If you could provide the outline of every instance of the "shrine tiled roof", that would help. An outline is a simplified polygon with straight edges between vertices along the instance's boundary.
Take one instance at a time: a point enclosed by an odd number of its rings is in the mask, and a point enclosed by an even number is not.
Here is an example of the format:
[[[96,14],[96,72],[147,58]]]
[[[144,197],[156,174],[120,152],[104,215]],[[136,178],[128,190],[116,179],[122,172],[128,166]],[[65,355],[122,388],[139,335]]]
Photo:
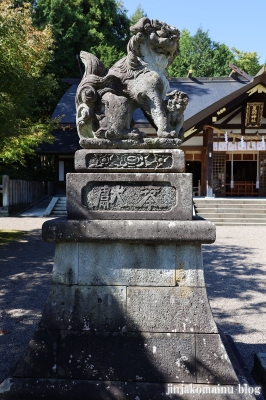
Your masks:
[[[224,78],[174,78],[170,80],[170,89],[173,90],[177,89],[186,93],[189,97],[189,103],[185,111],[185,120],[190,118],[207,107],[218,101],[249,83],[248,79],[238,78],[226,77]],[[66,124],[75,124],[75,117],[76,113],[75,106],[75,96],[78,85],[78,83],[72,84],[59,101],[55,109],[52,117],[62,116],[61,123]],[[134,112],[134,119],[135,123],[148,123],[140,108]]]
[[[263,71],[250,81],[242,77],[197,78],[174,78],[170,80],[170,91],[177,89],[184,92],[189,96],[189,102],[184,115],[185,119],[184,126],[185,130],[189,129],[196,126],[195,133],[192,132],[186,139],[194,135],[201,129],[204,124],[208,123],[208,118],[221,107],[228,104],[229,108],[233,101],[240,96],[247,96],[246,91],[261,82],[266,86],[266,71]],[[53,144],[42,143],[37,149],[37,153],[73,153],[80,148],[76,129],[75,120],[76,113],[75,104],[75,97],[79,80],[71,80],[71,85],[59,101],[52,116],[53,118],[61,116],[61,123],[65,130],[56,130],[52,132],[56,138]],[[137,109],[133,116],[135,123],[141,125],[149,124],[141,110]]]

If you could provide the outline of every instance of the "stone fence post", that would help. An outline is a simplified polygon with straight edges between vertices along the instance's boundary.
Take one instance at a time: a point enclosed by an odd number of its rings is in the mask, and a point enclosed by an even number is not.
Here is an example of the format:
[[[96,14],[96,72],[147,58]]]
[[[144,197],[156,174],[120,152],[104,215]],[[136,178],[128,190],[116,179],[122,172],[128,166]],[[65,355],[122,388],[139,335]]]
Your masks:
[[[9,207],[9,176],[5,175],[3,175],[2,178],[2,203],[3,207]]]

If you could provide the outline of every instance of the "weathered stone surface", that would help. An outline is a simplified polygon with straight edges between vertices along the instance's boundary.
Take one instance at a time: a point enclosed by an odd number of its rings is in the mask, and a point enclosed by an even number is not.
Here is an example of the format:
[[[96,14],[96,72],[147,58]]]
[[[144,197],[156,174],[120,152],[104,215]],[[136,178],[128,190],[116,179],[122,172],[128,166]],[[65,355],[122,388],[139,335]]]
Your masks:
[[[177,246],[176,261],[176,283],[178,286],[195,287],[205,287],[202,258],[201,248],[200,244],[190,244],[185,245]]]
[[[45,307],[40,324],[42,329],[64,329],[68,330],[103,331],[120,331],[125,326],[126,318],[126,287],[120,286],[79,286],[75,285],[71,286],[61,285],[56,284],[51,287],[48,301]]]
[[[168,138],[155,138],[151,137],[149,138],[141,138],[138,140],[129,139],[127,140],[120,140],[98,139],[84,138],[80,139],[79,143],[82,148],[86,149],[155,149],[153,148],[160,149],[175,149],[179,147],[182,143],[181,139],[175,138],[174,139]]]
[[[197,379],[197,383],[212,383],[225,385],[226,384],[237,384],[238,380],[233,368],[230,360],[224,346],[222,342],[219,334],[197,334],[196,337],[196,359]]]
[[[102,333],[74,332],[66,331],[61,333],[61,338],[58,356],[58,377],[63,378],[74,379],[77,377],[84,379],[121,380],[127,381],[188,382],[196,382],[195,367],[195,344],[193,335],[172,333],[170,334],[162,333],[158,334],[146,333]]]
[[[88,149],[86,150],[78,150],[75,154],[75,168],[76,172],[100,172],[104,173],[109,172],[157,172],[184,172],[185,165],[184,162],[184,151],[177,149],[168,150],[170,149],[160,150],[155,149],[147,150],[123,150],[113,149],[108,151],[95,149]]]
[[[118,400],[128,400],[126,386],[124,382],[76,380],[64,379],[56,379],[12,378],[7,378],[0,386],[0,391],[1,399],[14,400],[83,400],[87,399],[92,400],[109,400],[113,399]]]
[[[79,284],[84,285],[100,285],[155,286],[175,286],[175,272],[176,244],[164,245],[138,244],[121,243],[79,243]]]
[[[126,382],[116,381],[56,379],[39,379],[27,378],[23,379],[17,378],[12,379],[6,379],[0,386],[0,393],[4,399],[35,400],[39,398],[46,400],[82,400],[87,399],[89,393],[89,400],[167,400],[171,399],[194,400],[255,400],[255,396],[241,391],[244,387],[239,387],[239,385],[229,386],[222,386],[202,384],[186,383],[187,384],[146,382]],[[253,389],[258,391],[258,387]]]
[[[131,360],[128,366],[128,375],[132,381],[144,381],[167,382],[196,382],[195,360],[194,357],[195,344],[193,335],[189,335],[177,333],[140,333],[129,333],[127,343],[127,355]]]
[[[167,288],[129,287],[127,293],[127,312],[128,318],[127,327],[129,331],[164,332],[201,332],[216,333],[217,329],[209,306],[205,289],[201,288],[183,287]]]
[[[258,385],[259,384],[262,388],[264,398],[266,394],[266,353],[259,352],[254,355],[254,365],[252,371],[252,375]]]
[[[192,185],[191,174],[143,173],[132,174],[128,173],[109,173],[108,176],[100,173],[82,173],[67,174],[67,206],[68,218],[73,219],[127,219],[140,220],[144,219],[167,220],[192,220]]]
[[[62,283],[67,285],[78,284],[78,245],[75,243],[67,243],[69,244],[62,243],[58,243],[56,247],[52,277],[52,283]]]
[[[181,400],[255,400],[255,396],[243,393],[241,393],[241,388],[237,385],[223,386],[203,384],[185,383],[180,384],[172,383],[165,384],[151,383],[144,383],[128,382],[126,386],[127,399],[132,400],[138,399],[143,400],[167,400],[172,399]]]
[[[121,242],[142,243],[194,243],[213,243],[216,238],[216,229],[214,224],[208,221],[203,220],[183,221],[178,221],[130,220],[73,220],[56,219],[44,222],[42,229],[43,239],[50,242],[85,242],[89,241],[98,242],[112,242],[117,241]]]
[[[15,369],[14,376],[17,377],[30,377],[51,378],[56,376],[56,361],[58,348],[59,332],[57,331],[44,331],[40,330],[35,332],[33,337],[29,344],[27,350]]]
[[[202,264],[201,245],[197,244],[192,245],[160,244],[139,244],[122,242],[112,243],[97,243],[93,242],[82,243],[57,243],[55,253],[55,261],[53,271],[53,282],[67,285],[71,284],[90,285],[113,285],[168,286],[179,286],[204,287],[203,268]]]
[[[126,336],[118,333],[81,332],[73,331],[62,331],[61,336],[58,357],[58,378],[76,379],[117,380],[127,380],[126,361]]]

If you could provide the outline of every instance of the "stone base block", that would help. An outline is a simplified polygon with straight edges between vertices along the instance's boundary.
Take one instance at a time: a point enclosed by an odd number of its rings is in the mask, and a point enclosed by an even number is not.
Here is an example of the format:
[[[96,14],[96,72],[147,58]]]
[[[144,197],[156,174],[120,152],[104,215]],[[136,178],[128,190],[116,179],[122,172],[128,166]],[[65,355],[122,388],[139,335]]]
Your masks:
[[[114,219],[151,220],[192,220],[192,174],[158,173],[111,173],[107,174],[99,173],[72,173],[67,175],[67,211],[69,219],[97,219],[110,220]]]
[[[82,242],[80,243],[57,243],[56,247],[52,279],[53,283],[57,283],[67,285],[102,285],[106,286],[110,285],[135,286],[147,286],[158,287],[162,286],[205,287],[201,253],[201,245],[195,243],[194,245],[182,244],[178,245],[174,244],[140,244],[123,242],[107,243]]]
[[[13,375],[15,377],[26,378],[30,377],[35,378],[44,378],[48,379],[56,377],[56,371],[57,359],[58,347],[60,336],[60,332],[57,330],[39,330],[34,333],[34,335],[24,355],[18,364]]]
[[[143,150],[122,150],[112,149],[108,150],[88,149],[78,150],[75,154],[75,172],[100,172],[104,173],[109,172],[129,172],[134,171],[134,173],[143,172],[184,172],[185,167],[184,152],[179,149],[167,149],[161,150],[157,149]]]
[[[195,359],[195,340],[193,336],[188,334],[146,333],[134,333],[84,332],[66,331],[61,333],[58,356],[58,367],[57,374],[58,378],[100,380],[139,381],[170,382],[196,382]]]
[[[93,400],[192,400],[255,400],[254,393],[258,394],[261,390],[256,387],[249,387],[246,385],[221,385],[195,384],[191,383],[187,384],[143,382],[105,381],[97,380],[93,381],[85,380],[65,379],[7,378],[0,386],[0,397],[2,393],[4,399],[11,400],[82,400],[86,399]]]
[[[183,287],[142,287],[106,286],[52,285],[48,301],[45,307],[40,324],[42,329],[107,331],[116,332],[136,331],[147,332],[159,332],[208,333],[217,333],[217,328],[214,322],[207,298],[205,288]]]
[[[126,295],[127,291],[125,286],[83,286],[75,285],[69,286],[56,284],[51,286],[49,297],[44,310],[40,324],[42,329],[72,330],[89,331],[113,331],[120,332],[126,325]]]
[[[139,382],[190,383],[232,385],[237,384],[238,380],[219,335],[220,334],[163,333],[139,332],[108,332],[63,330],[59,331],[41,330],[36,332],[24,356],[13,373],[14,378],[27,378],[32,377],[50,379],[77,379],[111,381]]]
[[[205,221],[133,221],[59,221],[44,223],[44,235],[47,240],[56,240],[56,251],[52,278],[53,282],[40,325],[40,330],[36,332],[25,355],[17,366],[12,377],[6,379],[0,387],[0,399],[75,399],[106,400],[195,399],[235,400],[253,398],[237,391],[238,379],[214,322],[206,294],[203,272],[201,243],[209,243],[215,240],[215,226]],[[219,392],[222,385],[228,392]]]
[[[254,356],[254,365],[252,371],[252,375],[258,385],[261,385],[262,389],[262,393],[265,398],[266,392],[266,353],[256,353]]]

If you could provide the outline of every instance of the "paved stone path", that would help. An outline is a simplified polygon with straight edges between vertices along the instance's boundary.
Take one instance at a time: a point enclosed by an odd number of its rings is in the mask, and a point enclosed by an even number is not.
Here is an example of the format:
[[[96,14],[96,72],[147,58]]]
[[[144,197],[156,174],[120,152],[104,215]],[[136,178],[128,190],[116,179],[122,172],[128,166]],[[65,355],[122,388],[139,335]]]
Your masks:
[[[217,226],[217,240],[213,245],[203,245],[203,254],[208,295],[215,319],[220,329],[231,335],[249,370],[251,370],[253,363],[253,356],[255,352],[266,352],[266,226]],[[27,232],[21,240],[0,246],[0,355],[0,383],[19,359],[29,342],[40,318],[44,303],[47,297],[50,281],[54,252],[54,244],[43,242],[41,238],[41,227],[46,218],[12,218],[0,218],[0,229],[10,229],[23,230]]]

